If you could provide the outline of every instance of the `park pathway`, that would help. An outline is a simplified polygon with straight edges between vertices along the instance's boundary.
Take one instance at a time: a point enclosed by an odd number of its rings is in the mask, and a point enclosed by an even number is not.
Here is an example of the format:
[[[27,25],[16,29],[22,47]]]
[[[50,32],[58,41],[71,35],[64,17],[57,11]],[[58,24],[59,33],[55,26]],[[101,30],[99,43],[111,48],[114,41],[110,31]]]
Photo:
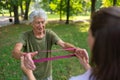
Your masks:
[[[0,16],[0,27],[2,27],[8,25],[13,24],[13,22],[10,22],[9,19],[11,17],[5,16]]]
[[[0,16],[0,27],[7,26],[7,25],[14,24],[14,21],[10,22],[9,19],[10,18],[12,18],[13,21],[15,19],[12,17],[4,16]],[[89,20],[73,20],[72,22],[74,23],[79,22],[89,22]],[[55,23],[60,21],[58,20],[48,20],[48,22],[50,22],[54,23],[55,21]],[[20,23],[26,23],[26,21],[20,21]],[[65,21],[62,21],[62,23],[65,23]]]

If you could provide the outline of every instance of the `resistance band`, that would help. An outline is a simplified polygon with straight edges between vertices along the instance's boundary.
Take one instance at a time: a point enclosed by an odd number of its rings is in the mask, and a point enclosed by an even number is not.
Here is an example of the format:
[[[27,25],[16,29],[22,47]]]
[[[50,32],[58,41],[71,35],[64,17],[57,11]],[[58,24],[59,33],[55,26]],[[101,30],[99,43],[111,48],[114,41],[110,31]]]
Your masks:
[[[68,54],[70,55],[58,56],[48,58],[44,58],[33,60],[35,63],[41,62],[54,60],[66,58],[70,58],[75,56],[75,54]],[[40,51],[40,50],[37,52],[57,52],[63,50],[75,50],[75,48],[66,48],[68,49],[62,49],[54,50],[44,51]]]
[[[34,60],[35,63],[47,61],[55,60],[65,58],[70,58],[76,55],[74,54],[68,54],[70,55],[61,56],[57,56],[49,58],[43,58]]]

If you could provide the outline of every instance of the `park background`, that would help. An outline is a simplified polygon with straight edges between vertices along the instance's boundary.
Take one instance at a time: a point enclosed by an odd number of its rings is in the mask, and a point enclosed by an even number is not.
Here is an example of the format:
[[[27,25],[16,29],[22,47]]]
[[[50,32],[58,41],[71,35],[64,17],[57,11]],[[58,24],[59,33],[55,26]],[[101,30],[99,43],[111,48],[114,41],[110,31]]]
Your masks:
[[[87,44],[87,32],[89,28],[90,24],[90,18],[95,11],[98,10],[103,7],[116,6],[120,6],[120,0],[0,0],[0,20],[1,20],[5,17],[7,17],[8,21],[7,19],[8,22],[4,23],[5,21],[1,22],[4,24],[8,24],[6,25],[1,25],[0,30],[0,80],[21,80],[22,72],[20,68],[20,61],[13,58],[11,54],[13,47],[19,36],[21,32],[23,32],[31,29],[31,27],[28,23],[28,16],[31,11],[35,9],[43,8],[46,12],[48,16],[48,22],[46,26],[46,28],[51,29],[57,33],[60,37],[62,39],[67,42],[71,43],[78,47],[85,48],[89,53],[89,57],[90,55],[90,51]],[[53,80],[68,80],[69,77],[81,74],[85,72],[84,68],[81,66],[77,58],[76,57],[72,57],[72,58],[65,59],[61,59],[53,61]],[[52,54],[53,56],[57,56],[69,54],[71,54],[65,51],[61,51],[57,52],[53,52]],[[53,49],[60,49],[60,47],[53,46]]]

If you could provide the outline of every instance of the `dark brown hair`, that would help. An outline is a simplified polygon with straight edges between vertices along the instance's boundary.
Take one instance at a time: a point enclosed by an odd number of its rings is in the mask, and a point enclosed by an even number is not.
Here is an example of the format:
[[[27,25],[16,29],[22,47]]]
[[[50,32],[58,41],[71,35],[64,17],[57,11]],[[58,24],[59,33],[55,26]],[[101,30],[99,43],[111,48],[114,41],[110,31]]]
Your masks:
[[[120,74],[119,76],[120,70],[120,8],[118,7],[109,7],[107,8],[103,8],[93,14],[90,29],[95,40],[93,47],[91,52],[92,52],[91,62],[92,66],[92,74],[93,75],[90,75],[95,77],[95,80],[120,80]]]

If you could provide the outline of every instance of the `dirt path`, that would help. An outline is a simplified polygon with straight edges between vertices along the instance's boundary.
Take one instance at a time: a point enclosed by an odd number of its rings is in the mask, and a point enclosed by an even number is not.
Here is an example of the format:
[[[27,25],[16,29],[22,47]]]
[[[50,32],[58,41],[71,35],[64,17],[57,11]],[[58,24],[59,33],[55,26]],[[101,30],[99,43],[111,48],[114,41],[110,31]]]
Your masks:
[[[9,19],[11,17],[4,16],[0,16],[0,27],[2,27],[8,25],[13,24],[13,22],[10,22]],[[12,19],[13,19],[13,18],[12,17]]]
[[[15,21],[10,22],[9,19],[11,17],[5,16],[0,16],[0,27],[1,27],[15,23],[13,22]],[[61,21],[57,20],[48,20],[48,22],[53,23],[59,22],[60,23],[65,23],[65,20]],[[74,21],[69,21],[73,23],[82,22],[89,22],[89,20],[72,20]],[[21,23],[27,23],[25,21],[21,21]],[[14,20],[13,16],[12,19],[13,20]]]

